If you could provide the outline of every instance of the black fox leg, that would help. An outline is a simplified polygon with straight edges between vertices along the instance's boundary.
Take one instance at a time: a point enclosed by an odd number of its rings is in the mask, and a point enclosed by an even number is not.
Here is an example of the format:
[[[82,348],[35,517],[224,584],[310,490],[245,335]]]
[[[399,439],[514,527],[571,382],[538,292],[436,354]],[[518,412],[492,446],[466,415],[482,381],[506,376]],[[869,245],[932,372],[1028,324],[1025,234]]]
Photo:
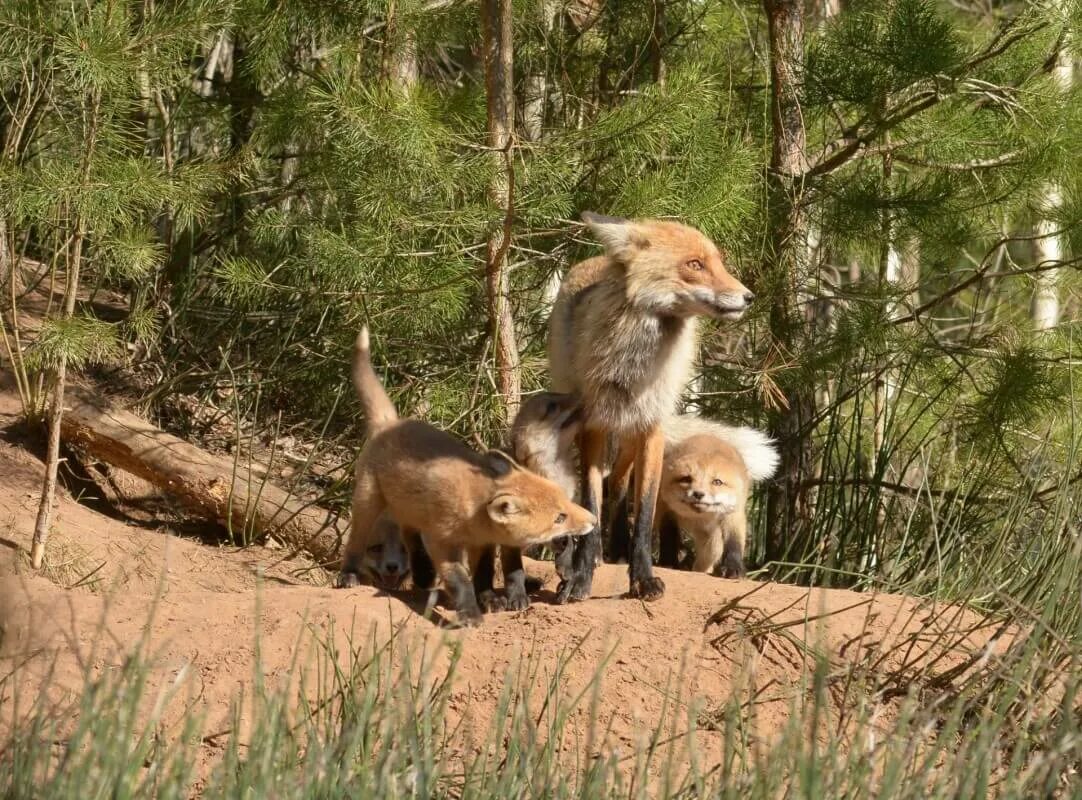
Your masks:
[[[572,557],[571,574],[562,580],[558,589],[556,602],[561,604],[571,601],[582,600],[590,596],[597,558],[601,550],[600,528],[596,526],[590,533],[573,540],[574,549]],[[600,520],[606,436],[603,431],[585,430],[580,437],[580,453],[582,461],[583,486],[582,490],[583,506]]]
[[[629,596],[646,600],[657,600],[664,594],[664,582],[653,574],[652,547],[654,520],[660,483],[664,444],[664,437],[659,427],[643,435],[635,464],[636,486],[636,512],[631,545],[631,556],[629,562]]]
[[[419,533],[411,530],[403,530],[403,535],[405,539],[410,556],[410,566],[414,588],[431,590],[436,584],[436,569]]]
[[[473,585],[477,600],[482,610],[487,612],[503,610],[502,599],[497,597],[494,586],[496,546],[485,546],[476,556],[476,563],[471,565]]]
[[[610,531],[608,556],[611,563],[629,562],[631,531],[628,520],[629,509],[629,489],[632,468],[634,464],[638,443],[636,437],[621,445],[609,479],[610,507],[609,527]]]
[[[675,569],[680,566],[680,550],[682,543],[681,531],[675,516],[670,512],[663,512],[659,511],[655,513],[661,513],[661,518],[658,525],[659,537],[659,554],[658,565]]]
[[[506,599],[506,607],[510,610],[520,611],[526,609],[529,605],[529,598],[527,593],[526,578],[522,558],[522,551],[516,548],[501,546],[500,553]]]

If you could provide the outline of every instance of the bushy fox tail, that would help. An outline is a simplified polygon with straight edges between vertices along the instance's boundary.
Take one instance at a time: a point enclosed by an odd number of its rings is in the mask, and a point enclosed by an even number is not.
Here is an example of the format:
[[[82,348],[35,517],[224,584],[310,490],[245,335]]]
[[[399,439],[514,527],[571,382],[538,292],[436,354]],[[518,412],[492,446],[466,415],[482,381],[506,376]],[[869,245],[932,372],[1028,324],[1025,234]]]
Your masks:
[[[764,432],[748,427],[731,427],[726,430],[719,430],[719,438],[728,443],[739,452],[752,482],[759,482],[775,475],[780,459],[774,441]]]
[[[773,476],[777,469],[780,459],[775,442],[764,432],[748,427],[738,427],[688,414],[672,416],[663,421],[662,425],[667,445],[675,445],[694,435],[709,435],[714,436],[727,443],[739,452],[752,482],[758,482]]]
[[[369,333],[366,325],[361,330],[355,342],[352,372],[354,386],[365,410],[369,435],[373,435],[399,419],[397,412],[372,366],[370,352]]]

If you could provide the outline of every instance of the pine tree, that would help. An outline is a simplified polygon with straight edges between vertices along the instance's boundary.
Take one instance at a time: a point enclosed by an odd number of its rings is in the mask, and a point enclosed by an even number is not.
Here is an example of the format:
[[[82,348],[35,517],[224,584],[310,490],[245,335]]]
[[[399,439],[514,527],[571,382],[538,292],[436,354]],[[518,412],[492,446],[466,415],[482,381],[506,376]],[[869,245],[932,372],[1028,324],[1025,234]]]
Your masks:
[[[1072,136],[1082,118],[1078,88],[1055,80],[1055,66],[1081,42],[1077,4],[972,4],[927,0],[744,4],[643,0],[474,6],[433,0],[361,4],[209,0],[69,5],[23,1],[0,6],[0,267],[5,271],[5,341],[30,413],[43,413],[42,392],[97,359],[123,359],[122,340],[162,374],[147,400],[168,425],[198,435],[172,398],[233,393],[229,414],[257,427],[281,423],[356,443],[347,373],[350,345],[362,321],[378,333],[380,365],[397,404],[479,444],[499,444],[517,394],[546,386],[544,339],[548,303],[562,269],[597,250],[573,222],[584,209],[626,216],[672,216],[699,227],[727,249],[734,268],[760,299],[739,326],[708,325],[689,405],[712,417],[770,427],[784,455],[781,476],[767,486],[753,541],[753,559],[793,578],[824,581],[929,580],[927,547],[949,521],[966,532],[937,543],[936,569],[968,571],[962,543],[1001,541],[1005,523],[987,515],[988,500],[1027,486],[1024,513],[1035,517],[1049,483],[1071,479],[1072,337],[1077,323],[1082,167]],[[33,342],[17,326],[21,292],[54,278],[123,293],[131,313],[122,325],[100,322],[75,286]],[[1053,277],[1061,324],[1035,340],[1029,302]],[[1059,255],[1036,257],[1031,234],[1039,222],[1058,232]],[[338,484],[323,502],[345,502]],[[1005,539],[1021,551],[1023,533]]]

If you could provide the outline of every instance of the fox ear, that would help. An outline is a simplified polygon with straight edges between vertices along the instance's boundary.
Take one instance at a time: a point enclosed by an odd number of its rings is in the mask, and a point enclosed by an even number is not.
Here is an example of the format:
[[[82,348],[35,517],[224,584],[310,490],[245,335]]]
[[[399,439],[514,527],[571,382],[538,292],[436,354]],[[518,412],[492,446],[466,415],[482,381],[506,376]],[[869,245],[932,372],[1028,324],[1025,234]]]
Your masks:
[[[489,477],[497,479],[505,477],[511,473],[518,466],[514,460],[508,455],[502,451],[493,449],[486,452],[483,454],[485,470]]]
[[[492,520],[498,523],[508,523],[515,516],[523,512],[523,507],[519,499],[513,495],[506,493],[500,493],[493,497],[487,504],[487,513]]]
[[[586,211],[581,214],[581,218],[608,252],[618,259],[625,257],[635,248],[647,246],[648,244],[641,235],[635,222],[627,219],[601,215]]]

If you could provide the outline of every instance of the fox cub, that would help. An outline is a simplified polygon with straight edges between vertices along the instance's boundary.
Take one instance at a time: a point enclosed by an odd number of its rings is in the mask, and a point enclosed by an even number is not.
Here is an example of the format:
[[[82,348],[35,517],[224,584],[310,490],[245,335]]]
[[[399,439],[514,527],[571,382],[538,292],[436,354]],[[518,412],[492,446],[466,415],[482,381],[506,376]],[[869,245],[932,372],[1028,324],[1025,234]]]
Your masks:
[[[569,395],[541,392],[524,401],[511,427],[509,451],[515,461],[531,471],[556,483],[573,499],[577,493],[574,442],[579,431],[580,409],[576,399]],[[431,588],[435,579],[434,568],[418,534],[408,531],[404,533],[385,511],[377,521],[374,534],[362,557],[360,571],[375,585],[388,590],[399,589],[410,575],[416,588]],[[484,547],[480,553],[471,551],[469,558],[475,591],[483,610],[522,610],[529,606],[528,590],[532,581],[535,590],[542,584],[524,573],[520,549],[507,547]],[[496,552],[498,548],[506,597],[502,601],[495,596],[494,585]],[[559,537],[551,543],[557,553],[571,553],[566,546],[569,537]]]
[[[495,450],[480,455],[455,438],[419,420],[400,419],[371,364],[368,330],[363,328],[354,347],[353,382],[366,412],[368,439],[357,460],[350,532],[337,585],[344,588],[357,585],[369,548],[386,540],[377,522],[385,510],[406,535],[419,535],[440,579],[453,600],[460,622],[476,625],[481,619],[481,611],[466,563],[471,553],[480,554],[488,544],[518,548],[547,542],[558,536],[581,536],[594,529],[596,516],[572,502],[558,485],[519,466],[508,456]]]
[[[673,413],[688,382],[697,347],[697,318],[703,315],[730,320],[740,319],[755,296],[730,272],[723,252],[700,231],[672,221],[629,220],[584,213],[582,219],[605,248],[605,254],[574,265],[563,281],[549,321],[549,365],[555,391],[577,394],[583,405],[583,432],[580,440],[582,504],[600,517],[603,475],[610,436],[618,448],[610,482],[616,504],[626,496],[630,471],[635,468],[635,523],[632,530],[629,564],[629,596],[652,600],[663,596],[664,584],[653,574],[651,549],[664,446],[659,424]],[[558,593],[559,603],[588,597],[601,540],[599,531],[574,543],[571,572]]]
[[[746,507],[752,484],[773,476],[779,460],[773,441],[760,431],[745,427],[735,427],[689,415],[673,416],[663,424],[666,440],[659,519],[661,562],[674,566],[680,543],[680,528],[693,538],[695,549],[692,570],[719,574],[724,577],[743,577],[746,573],[743,559],[747,525]]]

